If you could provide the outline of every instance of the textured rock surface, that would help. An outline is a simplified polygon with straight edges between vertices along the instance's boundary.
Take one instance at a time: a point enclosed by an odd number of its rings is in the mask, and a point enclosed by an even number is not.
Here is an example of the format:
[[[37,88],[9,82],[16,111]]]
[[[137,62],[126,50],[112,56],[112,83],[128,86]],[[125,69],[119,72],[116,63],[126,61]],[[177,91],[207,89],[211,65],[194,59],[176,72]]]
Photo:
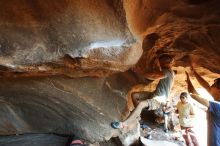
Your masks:
[[[143,49],[146,53],[140,61],[140,66],[150,68],[155,58],[158,55],[162,53],[167,53],[175,56],[178,61],[176,64],[178,66],[188,66],[191,58],[198,66],[204,67],[214,72],[220,73],[219,68],[220,63],[219,56],[219,42],[218,38],[220,25],[219,18],[219,1],[211,0],[213,1],[199,1],[195,3],[194,1],[176,1],[170,0],[166,1],[158,0],[135,1],[135,3],[132,3],[128,0],[126,9],[129,13],[128,19],[128,23],[131,29],[133,34],[141,40]],[[137,14],[141,13],[141,15]]]
[[[216,0],[207,1],[203,0],[123,0],[112,0],[80,0],[76,1],[60,0],[48,1],[8,0],[0,0],[0,75],[1,79],[0,92],[0,135],[31,133],[42,133],[77,134],[93,142],[109,139],[114,133],[108,124],[112,121],[118,119],[125,103],[125,96],[130,87],[135,84],[146,82],[141,78],[141,74],[154,68],[158,56],[165,53],[173,56],[176,60],[175,66],[178,71],[172,96],[185,89],[184,71],[189,70],[190,62],[194,63],[199,72],[211,83],[213,78],[219,77],[220,55],[220,8],[220,2]]]
[[[111,92],[106,85],[107,81],[103,78],[84,78],[79,79],[51,78],[33,79],[27,78],[29,79],[3,80],[0,88],[1,98],[1,116],[0,129],[1,135],[19,134],[26,133],[48,133],[71,134],[76,133],[76,134],[92,141],[99,139],[100,140],[104,140],[108,136],[111,129],[108,123],[114,118],[118,118],[119,113],[123,107],[119,107],[125,102],[115,94]]]
[[[102,72],[107,72],[124,71],[137,62],[141,54],[141,47],[137,48],[133,37],[128,28],[122,1],[114,1],[110,2],[106,0],[78,1],[56,0],[52,3],[48,0],[43,2],[41,1],[34,1],[34,2],[19,0],[10,1],[2,0],[0,7],[0,59],[2,67],[5,67],[16,72],[16,71],[23,72],[23,76],[29,76],[25,74],[30,73],[30,76],[49,75],[58,75],[63,74],[74,77],[91,75],[102,76],[93,73],[94,70]]]
[[[0,137],[0,145],[3,146],[16,146],[20,145],[25,146],[58,146],[64,146],[66,144],[67,138],[60,136],[49,134],[51,135],[45,134],[29,134],[29,135],[11,136],[4,136]]]

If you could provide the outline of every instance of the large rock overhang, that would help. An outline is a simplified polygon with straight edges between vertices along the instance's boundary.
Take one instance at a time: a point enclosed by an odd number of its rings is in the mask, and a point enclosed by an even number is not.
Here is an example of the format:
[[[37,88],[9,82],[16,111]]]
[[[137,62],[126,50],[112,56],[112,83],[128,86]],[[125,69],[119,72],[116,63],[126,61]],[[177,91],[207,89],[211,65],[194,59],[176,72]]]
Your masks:
[[[178,71],[176,83],[180,90],[185,89],[185,84],[183,76],[185,69],[189,70],[190,63],[193,62],[199,71],[210,81],[215,77],[219,77],[220,55],[220,29],[219,8],[220,4],[218,0],[207,1],[175,0],[127,0],[123,1],[119,0],[90,0],[80,1],[56,0],[52,2],[48,0],[42,1],[14,0],[10,1],[0,0],[0,74],[1,78],[0,93],[1,109],[0,134],[5,135],[29,133],[43,133],[76,134],[76,130],[83,137],[91,141],[100,141],[108,139],[112,136],[112,130],[109,123],[119,118],[125,103],[125,96],[130,87],[138,83],[144,83],[137,77],[146,71],[152,70],[157,57],[162,54],[171,54],[176,60],[175,66]]]

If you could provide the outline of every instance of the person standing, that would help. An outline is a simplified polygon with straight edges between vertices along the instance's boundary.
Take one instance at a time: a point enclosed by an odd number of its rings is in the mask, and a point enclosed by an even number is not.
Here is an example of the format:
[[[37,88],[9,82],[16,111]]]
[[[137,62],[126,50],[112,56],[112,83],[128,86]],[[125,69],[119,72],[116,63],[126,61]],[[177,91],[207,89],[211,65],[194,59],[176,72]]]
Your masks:
[[[168,127],[169,123],[168,125],[169,121],[170,118],[173,125],[173,120],[172,122],[173,116],[173,109],[172,105],[168,105],[171,104],[167,101],[165,105],[164,105],[162,109],[163,111],[164,125],[164,132],[166,132],[167,133],[169,128]],[[170,128],[171,130],[171,127]]]
[[[188,90],[191,95],[191,97],[200,103],[208,108],[207,115],[208,123],[207,121],[208,127],[208,131],[207,138],[208,146],[220,146],[220,78],[215,79],[213,84],[210,86],[208,82],[201,77],[193,67],[192,66],[192,70],[198,82],[211,94],[214,99],[214,101],[210,101],[206,99],[201,97],[196,91],[189,77],[189,75],[186,71],[187,80]]]
[[[188,100],[188,93],[186,92],[182,92],[180,95],[180,100],[177,104],[177,113],[179,113],[179,121],[181,128],[182,131],[183,129],[183,137],[185,140],[187,146],[192,146],[192,143],[195,146],[199,146],[199,144],[195,135],[195,133],[192,129],[194,126],[194,118],[195,114],[193,106]]]

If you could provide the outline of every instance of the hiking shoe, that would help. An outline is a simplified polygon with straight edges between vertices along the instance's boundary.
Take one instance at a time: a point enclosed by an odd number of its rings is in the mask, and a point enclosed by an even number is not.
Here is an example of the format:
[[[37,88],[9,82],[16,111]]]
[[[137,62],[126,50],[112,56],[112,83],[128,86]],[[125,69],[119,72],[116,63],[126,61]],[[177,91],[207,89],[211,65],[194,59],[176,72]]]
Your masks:
[[[111,123],[111,127],[115,129],[119,129],[122,128],[121,123],[122,122],[115,121]]]
[[[168,131],[168,129],[164,129],[164,132],[167,133]]]

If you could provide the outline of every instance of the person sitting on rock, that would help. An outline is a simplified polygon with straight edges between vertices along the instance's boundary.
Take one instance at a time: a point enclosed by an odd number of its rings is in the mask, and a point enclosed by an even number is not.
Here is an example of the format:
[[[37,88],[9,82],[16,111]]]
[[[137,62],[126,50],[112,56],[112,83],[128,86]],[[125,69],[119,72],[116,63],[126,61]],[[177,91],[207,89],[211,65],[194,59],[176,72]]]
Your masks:
[[[163,104],[161,103],[166,103],[167,100],[169,96],[170,91],[172,87],[175,74],[172,68],[174,60],[171,56],[164,54],[159,57],[159,62],[161,69],[160,71],[156,71],[147,73],[143,76],[146,78],[152,80],[160,79],[155,91],[149,96],[150,95],[145,95],[149,97],[148,98],[144,100],[137,102],[137,106],[136,107],[132,112],[127,119],[122,122],[115,121],[111,123],[111,126],[116,129],[119,129],[130,130],[132,126],[133,121],[139,119],[141,112],[143,108],[147,108],[149,110],[157,110],[162,107]],[[138,97],[139,93],[135,93],[134,97]],[[128,128],[123,128],[126,127]]]

